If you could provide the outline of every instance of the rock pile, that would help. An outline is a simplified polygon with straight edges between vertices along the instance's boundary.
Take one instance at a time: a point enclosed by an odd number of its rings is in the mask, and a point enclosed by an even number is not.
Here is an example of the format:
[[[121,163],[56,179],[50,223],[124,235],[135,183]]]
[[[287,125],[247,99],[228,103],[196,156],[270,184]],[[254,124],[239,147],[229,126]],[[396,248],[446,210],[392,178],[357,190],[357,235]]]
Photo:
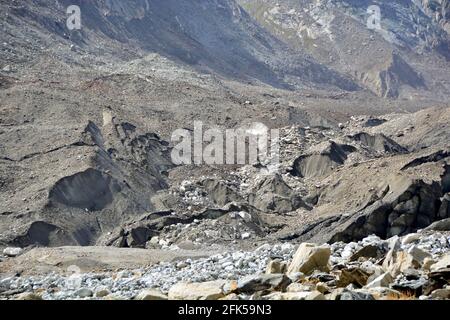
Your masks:
[[[45,276],[27,277],[9,276],[0,279],[0,297],[11,299],[133,299],[141,300],[182,299],[204,300],[209,299],[314,300],[356,300],[395,299],[450,299],[450,234],[422,232],[402,237],[396,236],[385,241],[376,236],[369,236],[361,241],[348,243],[338,242],[328,245],[317,245],[303,242],[297,249],[289,243],[273,245],[265,244],[250,252],[238,251],[214,255],[208,258],[162,263],[146,268],[113,272],[61,275],[53,273]]]

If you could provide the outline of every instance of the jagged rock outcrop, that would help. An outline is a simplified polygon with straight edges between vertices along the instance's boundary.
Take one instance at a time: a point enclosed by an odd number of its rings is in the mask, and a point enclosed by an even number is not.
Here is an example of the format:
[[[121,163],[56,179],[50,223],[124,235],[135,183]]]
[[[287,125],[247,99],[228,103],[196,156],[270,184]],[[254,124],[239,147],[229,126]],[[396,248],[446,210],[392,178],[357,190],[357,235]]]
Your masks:
[[[374,234],[384,238],[388,238],[397,235],[404,235],[429,226],[432,222],[446,218],[439,213],[441,204],[440,198],[442,193],[440,185],[435,182],[429,185],[421,180],[416,180],[406,177],[394,177],[390,178],[382,198],[370,203],[363,209],[354,213],[334,216],[322,219],[308,226],[291,237],[313,241],[322,242],[350,241],[359,240],[369,235]]]

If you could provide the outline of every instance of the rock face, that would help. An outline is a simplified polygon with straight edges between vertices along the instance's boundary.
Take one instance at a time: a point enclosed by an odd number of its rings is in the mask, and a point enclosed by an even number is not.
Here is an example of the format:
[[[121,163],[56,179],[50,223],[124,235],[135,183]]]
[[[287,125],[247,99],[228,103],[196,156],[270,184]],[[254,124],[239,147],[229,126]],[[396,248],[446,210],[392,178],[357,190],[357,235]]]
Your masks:
[[[334,216],[317,222],[299,233],[304,238],[311,238],[318,241],[332,242],[341,241],[349,242],[354,239],[361,239],[371,234],[375,234],[383,238],[388,238],[397,235],[405,235],[419,229],[427,227],[433,222],[443,218],[439,214],[441,190],[440,185],[435,182],[428,184],[421,180],[415,180],[408,177],[391,176],[388,180],[387,184],[382,188],[383,191],[377,200],[368,202],[364,208],[351,215]]]
[[[287,273],[301,272],[307,274],[311,273],[312,271],[316,270],[329,271],[329,265],[328,265],[331,252],[330,247],[321,247],[314,244],[302,243],[293,257],[292,261],[288,267]]]

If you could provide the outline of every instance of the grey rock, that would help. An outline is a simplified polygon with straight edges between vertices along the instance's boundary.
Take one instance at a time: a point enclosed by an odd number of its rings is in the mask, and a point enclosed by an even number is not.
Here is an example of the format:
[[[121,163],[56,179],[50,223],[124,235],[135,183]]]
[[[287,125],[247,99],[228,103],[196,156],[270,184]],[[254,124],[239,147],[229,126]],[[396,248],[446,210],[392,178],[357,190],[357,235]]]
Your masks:
[[[284,291],[291,282],[291,281],[286,275],[282,274],[264,274],[262,275],[248,276],[243,278],[238,281],[237,286],[237,292],[242,293],[254,292],[266,290],[271,290]]]
[[[94,294],[95,293],[91,290],[87,288],[82,288],[78,290],[74,293],[76,297],[85,298],[92,297]]]
[[[345,290],[340,296],[340,300],[375,300],[373,296],[373,295],[368,292],[363,292],[351,291]]]
[[[8,247],[4,249],[3,252],[4,255],[10,257],[15,257],[20,255],[23,251],[23,249],[22,248],[14,247]]]

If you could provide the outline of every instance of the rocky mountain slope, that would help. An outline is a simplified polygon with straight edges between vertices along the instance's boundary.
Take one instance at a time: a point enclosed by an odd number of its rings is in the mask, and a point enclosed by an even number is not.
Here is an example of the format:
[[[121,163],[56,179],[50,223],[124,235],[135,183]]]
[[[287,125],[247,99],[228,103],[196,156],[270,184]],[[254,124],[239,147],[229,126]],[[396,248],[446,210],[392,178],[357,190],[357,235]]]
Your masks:
[[[166,270],[178,280],[199,282],[217,280],[222,273],[229,281],[263,271],[273,254],[288,262],[296,246],[306,242],[330,245],[338,267],[342,250],[360,249],[361,243],[375,238],[384,258],[391,238],[418,232],[421,239],[439,229],[446,241],[450,211],[450,125],[447,1],[379,1],[383,13],[382,30],[366,29],[366,1],[286,1],[278,4],[269,0],[149,1],[79,1],[82,17],[82,30],[68,30],[66,8],[74,2],[63,0],[17,1],[9,0],[0,2],[0,211],[0,248],[6,248],[0,259],[0,297],[12,297],[30,290],[34,280],[50,299],[80,297],[73,290],[60,296],[47,285],[55,282],[64,287],[65,279],[57,276],[43,279],[15,277],[29,269],[31,273],[66,272],[71,261],[93,272],[153,265],[138,272],[148,273],[147,283],[140,282],[131,290],[104,280],[108,289],[130,298],[151,284],[167,293],[171,284],[160,275]],[[194,130],[194,121],[201,121],[205,129],[254,128],[255,122],[280,131],[280,162],[274,173],[265,161],[242,165],[176,165],[171,157],[174,144],[170,137],[176,129]],[[211,277],[186,278],[191,268],[210,267]],[[243,291],[229,290],[241,298],[266,296],[253,287]],[[83,296],[91,297],[98,286],[87,275]],[[441,283],[427,287],[421,282],[427,297],[446,287]],[[441,251],[428,252],[436,264],[449,247],[443,243]],[[421,262],[413,267],[424,271],[418,277],[435,277]],[[125,264],[119,257],[126,250],[135,263]],[[344,286],[331,283],[322,296]],[[378,266],[365,274],[381,276]],[[147,253],[156,259],[135,258]],[[278,277],[252,281],[279,281]],[[169,265],[156,266],[157,261],[166,261]],[[267,290],[286,291],[283,286]],[[258,251],[267,257],[257,260]],[[249,261],[237,256],[249,254]],[[332,272],[323,279],[337,276]],[[224,255],[211,257],[213,252]]]
[[[449,88],[447,80],[450,43],[446,13],[449,8],[448,2],[430,1],[380,1],[376,4],[380,10],[380,28],[368,28],[367,24],[371,17],[367,10],[373,3],[369,1],[301,1],[243,0],[239,1],[245,9],[274,35],[291,46],[301,51],[305,50],[320,61],[351,77],[358,83],[380,96],[395,97],[401,96],[406,98],[413,94],[426,95],[428,90],[446,97]],[[443,67],[445,71],[441,73],[438,66]],[[430,70],[434,76],[428,77]]]

